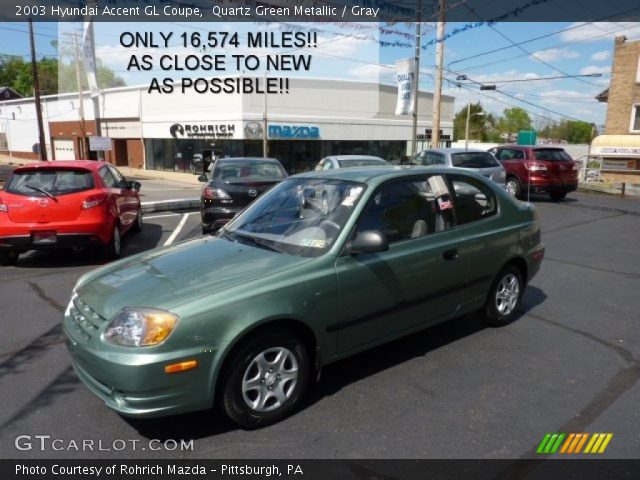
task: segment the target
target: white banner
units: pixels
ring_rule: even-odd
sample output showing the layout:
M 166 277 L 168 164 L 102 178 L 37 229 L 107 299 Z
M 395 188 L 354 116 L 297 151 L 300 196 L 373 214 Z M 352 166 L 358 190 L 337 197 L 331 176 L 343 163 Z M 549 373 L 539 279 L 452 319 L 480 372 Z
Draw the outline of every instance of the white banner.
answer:
M 395 115 L 408 115 L 413 113 L 414 99 L 414 87 L 415 63 L 413 58 L 409 59 L 396 60 L 396 67 L 398 90 L 398 94 Z
M 84 22 L 83 35 L 83 40 L 82 44 L 83 48 L 83 59 L 89 87 L 92 97 L 100 94 L 97 81 L 96 72 L 95 48 L 93 24 L 90 20 L 89 22 Z

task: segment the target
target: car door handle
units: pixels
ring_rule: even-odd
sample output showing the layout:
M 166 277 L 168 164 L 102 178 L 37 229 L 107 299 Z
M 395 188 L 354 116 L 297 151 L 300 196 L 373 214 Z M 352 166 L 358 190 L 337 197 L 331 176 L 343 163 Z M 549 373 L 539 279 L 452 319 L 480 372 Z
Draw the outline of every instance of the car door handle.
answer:
M 443 258 L 446 260 L 454 260 L 458 258 L 459 257 L 459 253 L 457 247 L 453 249 L 447 250 L 442 253 Z

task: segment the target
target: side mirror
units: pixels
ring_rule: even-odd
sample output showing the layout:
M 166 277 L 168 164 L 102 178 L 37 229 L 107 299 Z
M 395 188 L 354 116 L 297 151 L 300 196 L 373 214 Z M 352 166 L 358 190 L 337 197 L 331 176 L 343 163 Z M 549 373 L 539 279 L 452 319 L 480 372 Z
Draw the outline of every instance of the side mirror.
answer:
M 376 253 L 380 252 L 387 251 L 389 247 L 386 236 L 377 230 L 369 230 L 357 233 L 355 238 L 347 244 L 347 253 L 351 255 Z
M 141 183 L 136 181 L 131 181 L 129 182 L 128 183 L 128 188 L 136 191 L 136 192 L 140 191 L 141 187 Z
M 205 183 L 209 180 L 206 174 L 200 174 L 198 177 L 198 181 L 202 182 L 206 182 Z

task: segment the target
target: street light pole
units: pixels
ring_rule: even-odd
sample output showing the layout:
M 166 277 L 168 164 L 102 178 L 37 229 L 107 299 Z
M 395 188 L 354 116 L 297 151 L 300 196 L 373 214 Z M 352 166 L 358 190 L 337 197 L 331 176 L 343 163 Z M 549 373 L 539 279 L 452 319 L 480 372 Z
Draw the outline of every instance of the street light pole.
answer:
M 439 0 L 439 16 L 437 24 L 436 49 L 436 69 L 435 84 L 433 100 L 432 137 L 432 148 L 438 148 L 440 139 L 441 100 L 443 69 L 444 45 L 445 17 L 445 0 Z
M 483 116 L 485 112 L 477 112 L 473 114 L 471 114 L 470 109 L 471 111 L 471 106 L 470 102 L 467 106 L 466 126 L 465 127 L 465 150 L 469 149 L 468 148 L 469 129 L 470 119 L 473 116 Z
M 414 67 L 413 90 L 414 94 L 412 110 L 413 110 L 412 139 L 412 159 L 417 154 L 417 134 L 418 112 L 419 88 L 419 69 L 421 45 L 421 12 L 422 4 L 421 0 L 417 0 L 416 28 L 415 49 L 414 62 Z

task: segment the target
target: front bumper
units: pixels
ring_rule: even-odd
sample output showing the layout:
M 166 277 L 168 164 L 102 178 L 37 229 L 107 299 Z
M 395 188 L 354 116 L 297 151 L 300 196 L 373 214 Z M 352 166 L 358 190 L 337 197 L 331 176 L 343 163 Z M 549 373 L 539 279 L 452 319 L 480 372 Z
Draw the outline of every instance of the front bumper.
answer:
M 155 352 L 148 347 L 136 348 L 117 347 L 103 344 L 98 333 L 101 329 L 95 329 L 86 325 L 80 325 L 69 315 L 65 315 L 63 322 L 63 330 L 72 365 L 76 373 L 89 390 L 102 400 L 110 408 L 125 416 L 145 418 L 157 417 L 211 408 L 213 404 L 213 378 L 217 349 L 196 347 L 169 351 Z M 168 374 L 163 370 L 166 365 L 193 359 L 198 360 L 198 368 L 178 373 Z

